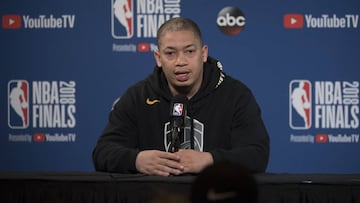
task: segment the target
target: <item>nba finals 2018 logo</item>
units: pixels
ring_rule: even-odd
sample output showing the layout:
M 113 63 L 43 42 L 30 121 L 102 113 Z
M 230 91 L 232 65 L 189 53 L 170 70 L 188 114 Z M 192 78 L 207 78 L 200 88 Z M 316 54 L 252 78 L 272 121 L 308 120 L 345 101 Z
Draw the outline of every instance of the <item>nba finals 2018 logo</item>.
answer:
M 301 79 L 303 80 L 292 80 L 289 85 L 289 127 L 294 130 L 290 135 L 290 142 L 299 143 L 359 143 L 360 139 L 359 128 L 359 81 L 315 81 L 311 82 L 308 80 Z
M 181 0 L 115 0 L 111 0 L 111 11 L 112 15 L 111 19 L 112 23 L 112 35 L 114 39 L 130 39 L 135 36 L 138 38 L 155 38 L 157 31 L 158 27 L 171 18 L 180 16 L 181 12 Z
M 181 15 L 181 0 L 110 0 L 111 4 L 111 34 L 114 40 L 112 44 L 112 51 L 117 52 L 129 52 L 148 53 L 157 50 L 157 44 L 152 42 L 157 36 L 157 30 L 164 22 L 170 19 Z
M 32 81 L 31 101 L 29 95 L 30 90 L 29 82 L 25 80 L 12 80 L 8 82 L 8 126 L 13 129 L 23 129 L 28 128 L 30 123 L 32 128 L 74 128 L 76 124 L 75 114 L 76 112 L 76 85 L 75 81 Z
M 32 81 L 20 80 L 10 80 L 8 83 L 8 125 L 10 129 L 8 140 L 11 142 L 75 142 L 76 138 L 76 134 L 65 129 L 74 129 L 76 126 L 76 85 L 75 81 Z M 46 129 L 50 130 L 51 132 L 46 132 Z
M 301 130 L 308 129 L 312 127 L 316 129 L 357 129 L 359 126 L 359 81 L 317 81 L 313 82 L 313 86 L 309 80 L 291 80 L 289 87 L 289 124 L 292 129 Z M 312 89 L 314 93 L 312 96 Z

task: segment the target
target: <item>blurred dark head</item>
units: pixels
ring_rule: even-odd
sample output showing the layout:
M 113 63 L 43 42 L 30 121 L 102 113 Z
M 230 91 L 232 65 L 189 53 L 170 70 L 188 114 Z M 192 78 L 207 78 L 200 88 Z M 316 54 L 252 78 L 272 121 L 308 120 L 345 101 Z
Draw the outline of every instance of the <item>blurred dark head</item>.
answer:
M 228 163 L 218 163 L 210 166 L 206 168 L 198 175 L 194 181 L 192 186 L 191 197 L 192 203 L 251 203 L 257 203 L 257 184 L 255 179 L 252 173 L 245 168 L 241 166 Z

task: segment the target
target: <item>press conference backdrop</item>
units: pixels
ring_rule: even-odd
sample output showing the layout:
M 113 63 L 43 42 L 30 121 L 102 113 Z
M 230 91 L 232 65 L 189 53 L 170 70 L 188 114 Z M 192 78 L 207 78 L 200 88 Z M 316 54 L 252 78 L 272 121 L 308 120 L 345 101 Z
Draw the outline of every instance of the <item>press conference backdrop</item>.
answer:
M 262 110 L 262 114 L 271 139 L 271 154 L 267 171 L 277 173 L 360 173 L 359 106 L 360 59 L 360 2 L 356 0 L 286 0 L 282 1 L 264 0 L 164 0 L 46 1 L 2 0 L 0 7 L 2 25 L 0 35 L 1 52 L 0 99 L 0 171 L 94 171 L 91 159 L 92 150 L 105 125 L 113 103 L 128 87 L 152 72 L 155 64 L 152 53 L 156 48 L 156 30 L 165 20 L 177 16 L 190 17 L 198 23 L 203 33 L 204 41 L 209 47 L 209 54 L 221 61 L 226 73 L 242 81 L 251 88 Z

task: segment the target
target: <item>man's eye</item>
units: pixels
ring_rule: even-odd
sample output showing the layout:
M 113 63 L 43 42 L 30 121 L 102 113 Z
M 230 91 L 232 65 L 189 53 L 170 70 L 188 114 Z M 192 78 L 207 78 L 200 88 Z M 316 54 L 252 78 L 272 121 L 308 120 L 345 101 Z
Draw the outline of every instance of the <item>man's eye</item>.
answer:
M 187 54 L 191 54 L 195 52 L 195 50 L 187 50 L 186 52 Z
M 166 55 L 170 56 L 174 54 L 174 52 L 165 52 Z

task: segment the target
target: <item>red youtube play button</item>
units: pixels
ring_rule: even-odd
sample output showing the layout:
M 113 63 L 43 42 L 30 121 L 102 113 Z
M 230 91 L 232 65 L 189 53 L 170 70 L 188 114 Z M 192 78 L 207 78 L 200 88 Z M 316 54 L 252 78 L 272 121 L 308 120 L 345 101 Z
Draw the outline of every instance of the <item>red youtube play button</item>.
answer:
M 285 28 L 294 29 L 298 29 L 303 28 L 304 24 L 304 16 L 301 14 L 285 14 L 283 19 L 283 23 Z
M 2 16 L 2 28 L 5 29 L 17 29 L 21 28 L 21 16 L 19 15 L 6 15 Z
M 149 52 L 150 50 L 150 44 L 149 43 L 141 42 L 143 43 L 138 43 L 138 47 L 137 45 L 138 49 L 138 52 Z

